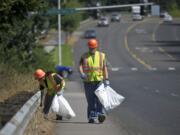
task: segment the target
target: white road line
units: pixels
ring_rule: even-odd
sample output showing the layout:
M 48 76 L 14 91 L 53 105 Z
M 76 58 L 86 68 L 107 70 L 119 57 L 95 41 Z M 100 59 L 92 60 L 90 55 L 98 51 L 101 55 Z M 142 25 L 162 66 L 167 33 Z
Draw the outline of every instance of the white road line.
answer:
M 132 71 L 138 71 L 141 70 L 136 67 L 131 67 L 127 68 L 123 67 L 125 68 L 121 67 L 113 67 L 109 62 L 108 65 L 108 69 L 115 72 L 122 70 L 120 71 L 128 70 L 128 69 Z M 155 67 L 150 68 L 152 69 L 146 69 L 149 71 L 160 71 L 162 70 Z M 174 67 L 168 67 L 167 71 L 174 71 L 177 69 Z
M 156 93 L 160 93 L 160 90 L 156 89 L 155 91 Z
M 138 68 L 134 67 L 132 67 L 131 70 L 134 71 L 138 71 Z
M 179 95 L 174 93 L 169 94 L 174 97 L 179 97 Z
M 136 28 L 135 31 L 137 34 L 146 34 L 148 33 L 144 30 L 146 29 L 140 29 Z
M 149 70 L 153 71 L 157 71 L 157 69 L 158 68 L 154 67 Z
M 118 67 L 114 67 L 110 69 L 113 71 L 119 71 L 119 68 Z
M 106 59 L 107 64 L 110 70 L 113 71 L 119 71 L 120 68 L 118 67 L 113 67 L 111 63 Z
M 168 70 L 173 71 L 177 69 L 174 67 L 169 67 Z

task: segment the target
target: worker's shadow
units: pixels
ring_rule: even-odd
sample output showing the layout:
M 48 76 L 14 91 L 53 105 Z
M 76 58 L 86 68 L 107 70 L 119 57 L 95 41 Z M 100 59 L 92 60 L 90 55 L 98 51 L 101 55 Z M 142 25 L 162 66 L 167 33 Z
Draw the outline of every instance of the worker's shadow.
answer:
M 65 123 L 70 124 L 90 124 L 87 122 L 79 122 L 67 120 L 58 120 L 50 118 L 47 118 L 49 119 L 45 119 L 54 123 L 64 123 L 67 124 Z M 98 123 L 93 123 L 96 124 L 100 124 Z

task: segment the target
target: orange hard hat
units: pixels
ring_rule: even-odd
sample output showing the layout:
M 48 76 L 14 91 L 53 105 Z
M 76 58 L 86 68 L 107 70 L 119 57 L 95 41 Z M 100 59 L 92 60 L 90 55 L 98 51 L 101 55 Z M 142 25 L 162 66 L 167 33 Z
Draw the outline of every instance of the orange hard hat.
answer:
M 88 47 L 93 49 L 96 48 L 97 48 L 98 44 L 97 45 L 97 40 L 95 39 L 92 39 L 88 40 Z
M 34 73 L 34 74 L 35 79 L 40 79 L 44 77 L 45 76 L 45 72 L 41 69 L 37 69 Z

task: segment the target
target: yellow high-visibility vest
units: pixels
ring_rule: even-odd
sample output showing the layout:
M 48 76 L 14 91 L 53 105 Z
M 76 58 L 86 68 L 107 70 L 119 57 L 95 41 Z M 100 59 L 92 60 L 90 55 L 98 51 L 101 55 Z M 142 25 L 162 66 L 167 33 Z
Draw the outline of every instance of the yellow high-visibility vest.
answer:
M 103 80 L 103 67 L 105 58 L 105 54 L 98 51 L 96 51 L 93 57 L 89 52 L 84 54 L 83 59 L 83 63 L 82 68 L 83 66 L 83 71 L 87 76 L 87 80 L 84 81 L 99 81 Z
M 45 81 L 42 85 L 47 88 L 47 93 L 50 95 L 57 93 L 56 92 L 53 87 L 53 85 L 49 79 L 50 78 L 46 77 L 47 84 L 46 86 Z M 61 87 L 63 90 L 65 86 L 65 82 L 63 78 L 59 78 L 62 79 L 63 83 L 62 81 L 62 85 Z M 56 73 L 52 73 L 53 79 L 55 75 L 58 75 Z M 57 85 L 61 85 L 59 82 Z M 55 81 L 56 81 L 56 80 L 55 79 Z

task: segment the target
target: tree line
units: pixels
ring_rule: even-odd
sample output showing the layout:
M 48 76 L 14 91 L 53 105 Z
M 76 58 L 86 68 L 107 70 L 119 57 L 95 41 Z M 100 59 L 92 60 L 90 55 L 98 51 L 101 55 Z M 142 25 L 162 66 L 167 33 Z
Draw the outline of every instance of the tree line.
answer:
M 51 60 L 46 61 L 48 56 L 38 45 L 38 39 L 41 35 L 45 29 L 49 29 L 45 26 L 46 21 L 50 23 L 49 27 L 53 27 L 57 29 L 57 15 L 48 15 L 45 13 L 55 5 L 57 9 L 57 0 L 53 1 L 49 0 L 4 0 L 6 1 L 1 1 L 0 8 L 0 64 L 2 63 L 8 65 L 13 68 L 16 68 L 21 71 L 23 69 L 26 71 L 33 70 L 38 67 L 47 67 L 52 64 Z M 62 28 L 64 31 L 73 32 L 77 28 L 79 23 L 81 19 L 81 15 L 77 14 L 70 15 L 62 15 Z M 63 8 L 75 7 L 79 7 L 81 5 L 76 1 L 70 0 L 72 1 L 65 2 L 65 1 L 61 3 Z M 49 61 L 49 65 L 47 64 Z
M 0 63 L 3 63 L 11 65 L 13 67 L 17 66 L 21 68 L 22 67 L 29 69 L 38 67 L 39 63 L 43 63 L 42 59 L 47 56 L 43 54 L 43 50 L 41 55 L 39 56 L 40 49 L 37 46 L 37 39 L 41 34 L 45 27 L 44 23 L 48 21 L 51 25 L 47 27 L 57 28 L 57 15 L 53 15 L 49 16 L 45 14 L 48 9 L 53 8 L 57 8 L 57 0 L 2 0 L 0 6 Z M 78 27 L 81 20 L 86 17 L 86 14 L 80 13 L 73 13 L 75 14 L 62 15 L 62 28 L 65 32 L 71 33 Z M 61 0 L 61 7 L 64 8 L 82 7 L 95 5 L 97 1 L 91 0 Z M 178 9 L 180 8 L 180 0 L 149 0 L 149 2 L 154 2 L 161 5 L 163 10 Z M 103 5 L 127 4 L 134 3 L 138 3 L 143 0 L 98 0 Z

